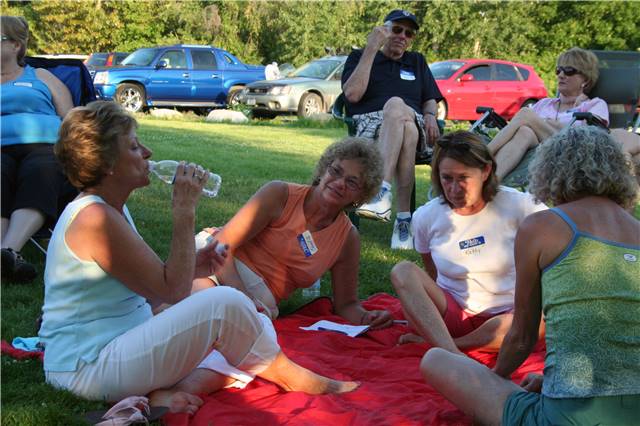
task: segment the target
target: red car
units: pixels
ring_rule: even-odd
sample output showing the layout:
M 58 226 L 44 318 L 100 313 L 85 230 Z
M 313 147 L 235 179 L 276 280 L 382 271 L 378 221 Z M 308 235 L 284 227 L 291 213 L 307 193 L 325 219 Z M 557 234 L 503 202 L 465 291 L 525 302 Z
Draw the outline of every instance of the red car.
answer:
M 499 60 L 465 59 L 454 59 L 431 64 L 430 68 L 444 99 L 438 106 L 438 118 L 453 120 L 475 120 L 480 117 L 476 110 L 476 106 L 490 106 L 499 114 L 507 119 L 511 119 L 522 106 L 530 106 L 538 100 L 548 96 L 544 83 L 534 70 L 533 66 Z

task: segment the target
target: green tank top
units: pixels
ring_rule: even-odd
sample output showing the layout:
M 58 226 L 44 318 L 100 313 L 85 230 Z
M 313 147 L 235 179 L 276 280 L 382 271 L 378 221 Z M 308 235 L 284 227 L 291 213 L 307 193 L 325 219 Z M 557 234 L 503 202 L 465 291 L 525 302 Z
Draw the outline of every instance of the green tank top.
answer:
M 579 398 L 601 396 L 640 394 L 640 246 L 632 246 L 605 240 L 578 230 L 575 223 L 561 210 L 554 207 L 553 212 L 559 215 L 571 228 L 574 234 L 571 242 L 559 257 L 543 271 L 541 280 L 542 290 L 542 306 L 546 324 L 546 342 L 547 350 L 544 370 L 543 395 L 554 398 Z

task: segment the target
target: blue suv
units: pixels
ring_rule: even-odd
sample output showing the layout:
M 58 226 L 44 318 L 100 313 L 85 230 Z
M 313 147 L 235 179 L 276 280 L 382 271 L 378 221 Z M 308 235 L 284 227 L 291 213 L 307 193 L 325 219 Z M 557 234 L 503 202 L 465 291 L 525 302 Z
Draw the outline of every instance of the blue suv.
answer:
M 198 108 L 222 107 L 235 104 L 240 91 L 249 83 L 265 79 L 264 66 L 244 64 L 233 55 L 227 51 L 209 46 L 181 44 L 177 45 L 138 49 L 126 58 L 120 66 L 97 72 L 94 77 L 94 84 L 98 98 L 105 100 L 114 100 L 133 113 L 147 107 L 176 106 Z

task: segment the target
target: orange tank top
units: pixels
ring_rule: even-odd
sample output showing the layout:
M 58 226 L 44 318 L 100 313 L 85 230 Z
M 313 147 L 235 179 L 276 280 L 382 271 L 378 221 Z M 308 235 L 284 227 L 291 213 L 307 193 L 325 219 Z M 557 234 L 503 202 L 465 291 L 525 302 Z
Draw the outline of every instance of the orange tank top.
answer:
M 295 289 L 309 287 L 328 270 L 332 267 L 341 251 L 352 225 L 345 213 L 340 213 L 334 222 L 325 228 L 315 232 L 307 232 L 305 241 L 305 231 L 308 231 L 303 209 L 304 200 L 311 186 L 289 183 L 288 188 L 288 198 L 281 216 L 266 227 L 252 239 L 244 244 L 235 251 L 235 256 L 244 263 L 253 271 L 262 277 L 274 296 L 277 302 L 287 298 Z M 312 240 L 308 245 L 309 233 Z M 317 251 L 312 249 L 314 244 Z

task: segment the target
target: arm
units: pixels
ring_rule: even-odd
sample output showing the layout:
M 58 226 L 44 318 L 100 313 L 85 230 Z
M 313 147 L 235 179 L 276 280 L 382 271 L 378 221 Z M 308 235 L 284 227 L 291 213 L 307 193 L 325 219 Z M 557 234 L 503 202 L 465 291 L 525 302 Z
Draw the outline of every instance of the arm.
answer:
M 434 263 L 432 258 L 431 253 L 421 253 L 422 259 L 423 259 L 424 269 L 434 282 L 436 282 L 437 276 L 437 270 Z
M 336 313 L 348 321 L 354 324 L 368 324 L 373 328 L 382 328 L 392 324 L 392 318 L 389 312 L 376 310 L 374 311 L 367 311 L 360 303 L 357 292 L 360 249 L 360 243 L 358 233 L 354 226 L 352 227 L 345 243 L 339 256 L 331 269 L 332 285 L 334 300 L 334 308 Z
M 423 103 L 422 107 L 422 111 L 424 116 L 424 126 L 425 132 L 427 136 L 427 141 L 430 146 L 434 145 L 436 140 L 440 137 L 440 133 L 436 117 L 437 111 L 437 104 L 434 99 L 430 99 Z
M 364 48 L 358 63 L 353 72 L 344 83 L 342 89 L 347 100 L 351 103 L 356 103 L 361 100 L 367 88 L 369 81 L 371 69 L 374 60 L 377 53 L 390 35 L 391 34 L 389 28 L 385 26 L 376 26 L 367 37 L 367 44 Z
M 66 232 L 65 238 L 73 252 L 83 260 L 95 261 L 101 268 L 133 291 L 154 303 L 176 303 L 189 295 L 196 265 L 193 238 L 193 230 L 195 222 L 195 210 L 204 182 L 194 177 L 195 167 L 191 165 L 187 167 L 180 165 L 177 171 L 173 192 L 172 212 L 173 216 L 173 230 L 169 256 L 164 263 L 134 231 L 120 212 L 108 204 L 92 204 L 81 211 Z M 223 259 L 214 253 L 202 252 L 200 263 L 208 263 L 212 269 L 219 267 Z
M 506 378 L 521 365 L 529 355 L 538 338 L 538 334 L 541 317 L 541 308 L 540 261 L 542 254 L 542 246 L 544 239 L 541 235 L 546 226 L 543 218 L 545 211 L 528 217 L 521 225 L 516 235 L 515 244 L 516 287 L 515 294 L 515 307 L 512 325 L 502 344 L 494 371 L 499 375 Z
M 38 67 L 35 71 L 38 78 L 43 81 L 50 91 L 52 95 L 52 100 L 57 113 L 61 118 L 65 117 L 67 113 L 73 106 L 71 95 L 66 85 L 63 83 L 49 71 Z

